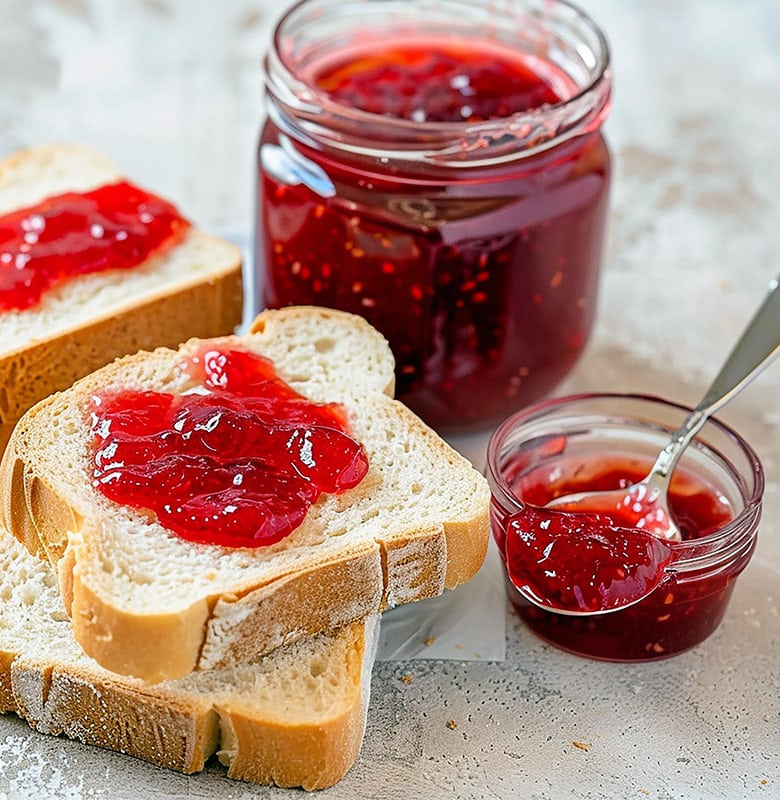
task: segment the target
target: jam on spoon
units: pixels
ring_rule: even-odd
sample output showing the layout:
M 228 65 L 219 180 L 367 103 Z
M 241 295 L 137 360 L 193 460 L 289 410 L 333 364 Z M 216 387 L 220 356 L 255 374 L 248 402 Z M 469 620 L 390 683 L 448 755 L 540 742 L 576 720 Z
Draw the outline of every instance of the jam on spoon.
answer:
M 672 560 L 673 550 L 669 543 L 649 533 L 633 528 L 619 527 L 611 518 L 595 513 L 574 513 L 526 505 L 522 511 L 510 517 L 507 524 L 506 563 L 508 576 L 520 593 L 534 604 L 559 613 L 603 613 L 637 603 L 657 588 L 667 575 L 666 568 Z

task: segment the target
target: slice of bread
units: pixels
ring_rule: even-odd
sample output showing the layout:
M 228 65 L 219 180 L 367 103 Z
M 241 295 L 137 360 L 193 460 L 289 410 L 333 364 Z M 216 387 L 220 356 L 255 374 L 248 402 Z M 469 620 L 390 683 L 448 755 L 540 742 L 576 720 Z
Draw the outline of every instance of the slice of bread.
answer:
M 35 402 L 121 355 L 158 346 L 174 347 L 193 336 L 208 337 L 232 333 L 242 320 L 241 253 L 234 245 L 191 228 L 179 244 L 150 258 L 138 267 L 80 276 L 46 293 L 38 306 L 21 311 L 0 311 L 0 452 L 20 415 Z M 119 172 L 101 155 L 83 146 L 62 144 L 28 149 L 0 161 L 0 215 L 38 204 L 46 198 L 68 192 L 84 192 L 121 179 Z
M 234 779 L 313 789 L 331 786 L 343 776 L 358 757 L 364 732 L 378 622 L 376 617 L 293 643 L 256 661 L 231 668 L 198 673 L 152 686 L 107 672 L 86 656 L 76 643 L 49 563 L 33 557 L 6 532 L 0 532 L 0 713 L 15 712 L 41 733 L 67 736 L 85 743 L 129 754 L 185 774 L 199 771 L 214 752 Z
M 323 495 L 309 511 L 303 523 L 280 543 L 254 549 L 234 549 L 190 543 L 170 533 L 148 515 L 109 501 L 92 487 L 93 451 L 87 409 L 92 394 L 113 388 L 184 392 L 195 385 L 185 368 L 187 356 L 203 345 L 194 339 L 177 351 L 161 349 L 120 359 L 32 408 L 17 425 L 0 466 L 0 521 L 32 551 L 44 554 L 57 566 L 61 589 L 72 618 L 75 636 L 87 653 L 108 669 L 152 681 L 178 677 L 196 669 L 214 669 L 250 658 L 298 638 L 355 621 L 390 606 L 434 596 L 473 577 L 484 560 L 488 538 L 489 489 L 483 476 L 404 406 L 387 395 L 393 384 L 393 357 L 385 339 L 359 316 L 313 307 L 299 307 L 261 313 L 247 336 L 214 340 L 215 345 L 243 347 L 271 358 L 279 375 L 303 396 L 318 402 L 334 401 L 346 407 L 352 434 L 366 449 L 370 470 L 360 484 L 341 495 Z

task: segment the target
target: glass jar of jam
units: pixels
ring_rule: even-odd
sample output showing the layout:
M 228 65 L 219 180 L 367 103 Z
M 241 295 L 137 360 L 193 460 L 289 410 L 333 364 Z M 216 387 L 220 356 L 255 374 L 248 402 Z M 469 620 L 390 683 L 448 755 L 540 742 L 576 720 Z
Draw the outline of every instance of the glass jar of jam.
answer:
M 488 448 L 488 479 L 492 488 L 491 527 L 506 567 L 508 593 L 519 616 L 539 636 L 560 648 L 579 655 L 611 661 L 643 661 L 671 656 L 701 643 L 720 625 L 738 576 L 747 565 L 755 548 L 764 486 L 763 468 L 755 452 L 734 430 L 712 419 L 685 452 L 674 472 L 669 493 L 670 509 L 682 533 L 681 542 L 670 542 L 671 557 L 660 582 L 638 603 L 595 615 L 571 615 L 544 610 L 528 602 L 515 588 L 506 554 L 509 521 L 526 506 L 541 507 L 554 498 L 577 491 L 622 488 L 642 478 L 690 409 L 659 399 L 633 395 L 596 394 L 567 397 L 537 403 L 507 419 L 492 435 Z M 563 568 L 556 577 L 567 580 Z M 556 564 L 549 564 L 550 574 L 556 571 Z
M 259 144 L 255 258 L 259 305 L 274 307 L 301 303 L 336 307 L 361 314 L 387 336 L 396 358 L 396 395 L 440 431 L 462 432 L 491 426 L 519 407 L 546 394 L 571 370 L 586 342 L 593 322 L 610 181 L 610 156 L 600 129 L 608 113 L 611 88 L 608 45 L 600 29 L 575 7 L 555 0 L 522 0 L 498 4 L 481 0 L 303 0 L 280 19 L 266 61 L 266 120 Z

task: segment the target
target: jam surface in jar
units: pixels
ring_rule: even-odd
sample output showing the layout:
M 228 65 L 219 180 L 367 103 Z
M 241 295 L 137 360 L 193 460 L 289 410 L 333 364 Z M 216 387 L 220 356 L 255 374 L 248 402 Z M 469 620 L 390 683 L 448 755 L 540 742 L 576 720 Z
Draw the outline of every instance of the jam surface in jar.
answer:
M 418 122 L 457 122 L 496 119 L 545 105 L 558 103 L 562 98 L 553 87 L 553 75 L 544 76 L 544 62 L 531 61 L 529 57 L 521 59 L 511 52 L 495 47 L 479 47 L 478 43 L 459 44 L 443 41 L 392 43 L 385 49 L 341 54 L 313 75 L 315 85 L 341 104 L 372 113 Z
M 634 605 L 596 616 L 573 616 L 553 613 L 534 606 L 517 593 L 510 592 L 518 615 L 539 635 L 557 646 L 575 653 L 605 660 L 646 660 L 669 656 L 698 644 L 713 632 L 723 617 L 737 576 L 745 565 L 752 551 L 742 553 L 739 562 L 720 569 L 706 567 L 688 572 L 675 572 L 676 551 L 720 528 L 733 518 L 734 511 L 727 499 L 702 479 L 678 466 L 673 476 L 669 494 L 670 510 L 682 533 L 683 543 L 662 543 L 673 551 L 664 565 L 670 567 L 670 577 L 660 582 L 656 589 Z M 512 492 L 526 503 L 533 515 L 552 499 L 572 492 L 622 488 L 643 479 L 652 464 L 651 460 L 619 453 L 602 453 L 591 461 L 553 459 L 541 468 L 525 469 L 520 465 L 509 482 Z M 494 503 L 492 509 L 493 533 L 510 574 L 513 567 L 509 554 L 518 550 L 506 537 L 514 535 L 510 515 Z M 569 568 L 564 540 L 560 543 L 562 567 L 552 579 L 563 596 L 572 589 L 571 581 L 579 578 L 581 573 Z M 569 555 L 576 555 L 579 542 Z M 511 476 L 513 471 L 510 465 L 506 473 Z M 609 520 L 607 528 L 617 521 Z
M 309 140 L 292 140 L 270 118 L 260 140 L 257 263 L 261 304 L 272 307 L 308 302 L 361 313 L 388 338 L 396 359 L 397 396 L 437 429 L 456 432 L 488 427 L 525 403 L 548 393 L 572 368 L 587 341 L 593 318 L 610 174 L 609 150 L 596 128 L 534 153 L 496 164 L 454 167 L 420 160 L 390 161 L 321 147 Z M 575 93 L 568 77 L 544 60 L 487 42 L 429 38 L 347 50 L 311 66 L 305 80 L 336 102 L 381 117 L 422 124 L 480 123 L 527 111 L 552 108 Z
M 188 372 L 201 383 L 197 391 L 180 395 L 147 391 L 118 391 L 95 396 L 91 403 L 92 429 L 95 444 L 93 486 L 105 496 L 118 503 L 154 512 L 162 526 L 188 541 L 232 547 L 258 547 L 278 542 L 300 525 L 312 504 L 324 493 L 339 494 L 357 485 L 369 470 L 365 449 L 350 436 L 345 409 L 338 404 L 315 404 L 297 393 L 276 374 L 272 363 L 260 355 L 240 349 L 222 350 L 205 347 L 188 362 Z
M 76 276 L 116 269 L 127 269 L 137 266 L 155 252 L 180 241 L 190 226 L 172 204 L 123 180 L 82 193 L 71 192 L 51 197 L 36 205 L 0 216 L 0 311 L 22 310 L 36 306 L 46 291 Z

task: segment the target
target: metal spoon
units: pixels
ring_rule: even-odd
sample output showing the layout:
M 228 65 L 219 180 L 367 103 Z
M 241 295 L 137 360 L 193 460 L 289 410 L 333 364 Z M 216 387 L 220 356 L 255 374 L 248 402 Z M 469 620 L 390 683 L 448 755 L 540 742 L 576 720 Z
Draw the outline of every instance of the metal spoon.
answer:
M 617 490 L 575 493 L 555 498 L 546 507 L 560 510 L 596 512 L 618 516 L 622 525 L 635 527 L 667 540 L 679 541 L 682 536 L 668 509 L 667 494 L 672 472 L 685 449 L 711 416 L 727 403 L 771 363 L 780 352 L 780 275 L 769 285 L 769 293 L 747 326 L 702 400 L 686 418 L 681 426 L 658 456 L 649 473 L 642 481 Z

